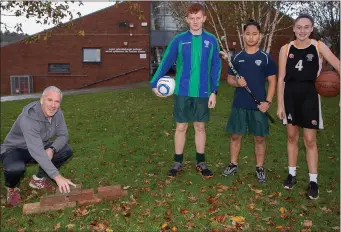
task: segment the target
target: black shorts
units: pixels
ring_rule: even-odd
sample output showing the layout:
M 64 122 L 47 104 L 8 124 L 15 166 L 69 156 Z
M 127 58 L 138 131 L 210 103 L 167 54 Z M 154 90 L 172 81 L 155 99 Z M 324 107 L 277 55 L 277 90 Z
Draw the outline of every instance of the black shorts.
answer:
M 286 116 L 286 120 L 284 120 L 284 124 L 288 123 L 297 126 L 304 128 L 317 129 L 323 129 L 323 123 L 321 109 L 320 98 L 316 90 L 314 82 L 286 82 L 284 90 L 284 103 Z

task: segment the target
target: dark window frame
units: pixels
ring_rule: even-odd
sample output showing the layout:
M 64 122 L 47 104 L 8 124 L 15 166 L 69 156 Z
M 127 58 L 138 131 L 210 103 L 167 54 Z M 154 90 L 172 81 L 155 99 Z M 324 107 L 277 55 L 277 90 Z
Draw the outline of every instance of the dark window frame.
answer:
M 82 50 L 82 62 L 85 63 L 102 63 L 102 49 L 99 47 L 83 47 Z M 94 50 L 97 49 L 100 51 L 100 58 L 99 56 L 100 60 L 98 61 L 85 61 L 84 58 L 84 51 L 87 50 Z
M 59 73 L 63 74 L 64 73 L 71 73 L 71 67 L 70 63 L 48 63 L 48 73 Z M 60 71 L 52 70 L 51 65 L 68 65 L 68 70 L 66 71 Z

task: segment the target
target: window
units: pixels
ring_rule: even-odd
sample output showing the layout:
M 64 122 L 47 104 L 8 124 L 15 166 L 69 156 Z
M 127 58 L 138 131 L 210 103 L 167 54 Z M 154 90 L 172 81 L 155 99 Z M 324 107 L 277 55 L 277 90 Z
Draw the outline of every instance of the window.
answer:
M 119 22 L 119 27 L 121 28 L 128 27 L 128 23 L 126 22 Z
M 48 65 L 48 72 L 55 73 L 70 73 L 70 64 L 56 63 L 51 63 L 49 64 Z
M 99 48 L 83 48 L 83 62 L 100 63 L 101 61 L 101 49 Z

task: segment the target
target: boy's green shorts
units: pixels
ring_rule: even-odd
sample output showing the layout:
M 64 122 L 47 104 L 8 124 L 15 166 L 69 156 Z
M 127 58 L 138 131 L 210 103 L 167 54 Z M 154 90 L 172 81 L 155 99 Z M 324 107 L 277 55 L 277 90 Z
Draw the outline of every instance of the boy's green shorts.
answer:
M 180 123 L 197 122 L 208 122 L 210 117 L 210 114 L 208 106 L 208 99 L 210 98 L 193 97 L 174 95 L 174 119 L 175 121 Z
M 269 135 L 269 124 L 267 116 L 262 112 L 258 110 L 239 108 L 232 107 L 231 113 L 228 120 L 226 128 L 226 131 L 232 134 L 245 134 L 247 130 L 249 134 L 251 134 L 255 136 L 265 136 Z

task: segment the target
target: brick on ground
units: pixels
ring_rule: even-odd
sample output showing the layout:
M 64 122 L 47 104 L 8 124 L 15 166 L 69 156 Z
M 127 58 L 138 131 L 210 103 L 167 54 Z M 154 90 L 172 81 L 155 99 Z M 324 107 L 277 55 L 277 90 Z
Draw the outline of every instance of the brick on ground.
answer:
M 108 186 L 100 187 L 96 190 L 98 190 L 98 197 L 103 199 L 110 200 L 116 200 L 123 196 L 125 196 L 127 195 L 127 191 L 121 189 L 121 185 L 116 185 L 114 186 Z

